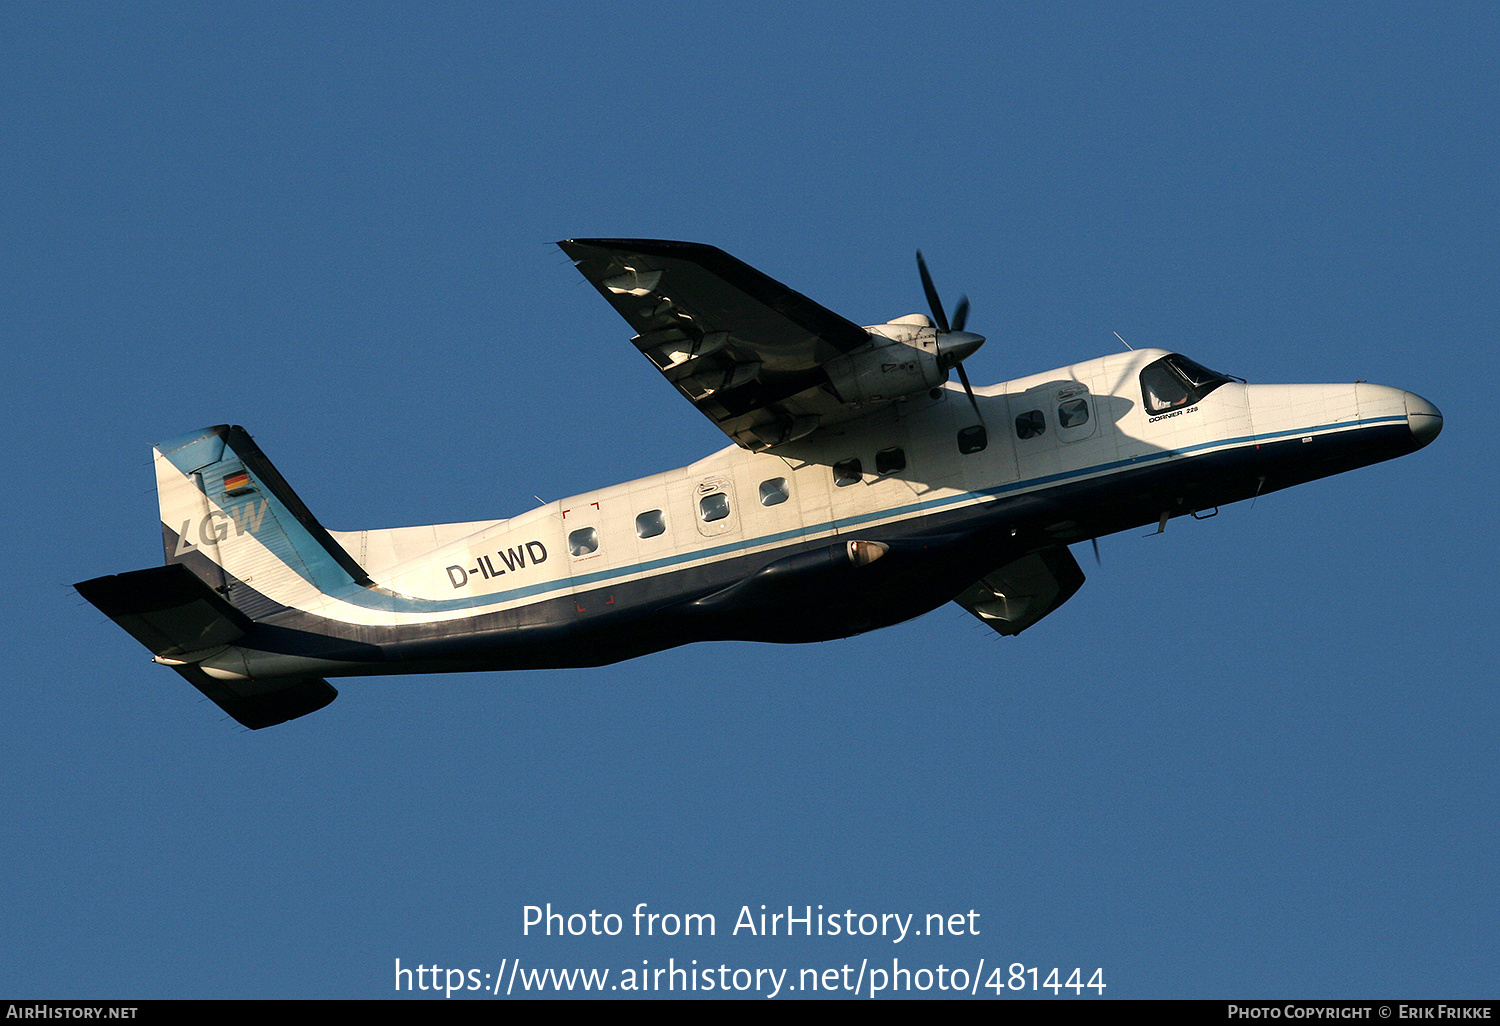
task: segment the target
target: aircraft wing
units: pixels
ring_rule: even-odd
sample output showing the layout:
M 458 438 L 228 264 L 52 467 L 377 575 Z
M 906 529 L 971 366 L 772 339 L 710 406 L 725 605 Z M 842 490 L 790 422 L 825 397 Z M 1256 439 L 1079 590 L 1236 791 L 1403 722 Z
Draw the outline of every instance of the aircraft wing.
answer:
M 632 341 L 693 404 L 739 445 L 755 450 L 803 437 L 822 426 L 870 412 L 842 401 L 830 386 L 825 364 L 870 343 L 867 331 L 722 251 L 709 245 L 659 240 L 577 239 L 558 243 L 582 273 L 638 333 Z
M 1046 616 L 1072 597 L 1084 582 L 1085 576 L 1066 546 L 1056 545 L 1013 561 L 987 574 L 959 595 L 954 601 L 1001 635 L 1013 636 L 1020 633 Z

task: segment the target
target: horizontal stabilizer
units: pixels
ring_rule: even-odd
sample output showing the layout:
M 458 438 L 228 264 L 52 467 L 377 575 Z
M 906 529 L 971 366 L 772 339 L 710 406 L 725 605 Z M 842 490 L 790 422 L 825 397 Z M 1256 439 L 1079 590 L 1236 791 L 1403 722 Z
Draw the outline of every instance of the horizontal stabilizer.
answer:
M 223 646 L 239 639 L 250 629 L 251 622 L 183 564 L 173 564 L 93 579 L 74 585 L 81 595 L 107 615 L 157 656 L 173 657 Z
M 270 726 L 319 710 L 337 698 L 337 691 L 322 678 L 286 678 L 226 681 L 214 678 L 195 664 L 178 662 L 177 657 L 219 649 L 244 637 L 253 623 L 183 564 L 178 563 L 89 580 L 75 585 L 79 593 L 159 657 L 237 721 L 252 730 Z
M 242 725 L 253 730 L 272 726 L 319 710 L 331 703 L 338 695 L 337 690 L 323 678 L 309 678 L 227 681 L 214 678 L 195 665 L 172 666 L 190 683 Z

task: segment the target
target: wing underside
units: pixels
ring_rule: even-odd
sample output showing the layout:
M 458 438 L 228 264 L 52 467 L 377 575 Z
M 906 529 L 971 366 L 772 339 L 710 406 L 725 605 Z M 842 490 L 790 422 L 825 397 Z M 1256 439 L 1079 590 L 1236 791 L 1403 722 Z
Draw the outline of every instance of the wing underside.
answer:
M 756 450 L 809 435 L 814 429 L 867 412 L 844 402 L 830 385 L 824 365 L 870 343 L 867 331 L 713 246 L 672 241 L 591 239 L 559 242 L 583 275 L 637 332 L 633 342 L 693 404 L 739 445 Z
M 1017 559 L 987 574 L 957 597 L 955 601 L 983 623 L 1002 635 L 1019 634 L 1052 612 L 1074 595 L 1084 582 L 1084 574 L 1066 546 L 1058 545 Z

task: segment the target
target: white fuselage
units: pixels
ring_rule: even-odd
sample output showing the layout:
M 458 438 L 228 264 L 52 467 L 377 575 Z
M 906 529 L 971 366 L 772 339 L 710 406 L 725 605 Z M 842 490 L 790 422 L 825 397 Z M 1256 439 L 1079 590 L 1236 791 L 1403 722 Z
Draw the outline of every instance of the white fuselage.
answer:
M 950 385 L 770 452 L 755 453 L 731 446 L 686 467 L 572 496 L 505 520 L 414 528 L 329 533 L 370 575 L 374 588 L 322 589 L 304 575 L 283 572 L 249 584 L 279 604 L 337 623 L 376 628 L 453 623 L 456 632 L 476 614 L 507 611 L 525 625 L 529 608 L 555 620 L 557 598 L 576 599 L 579 617 L 606 611 L 615 594 L 654 578 L 708 579 L 717 563 L 768 560 L 794 546 L 900 534 L 938 520 L 956 524 L 1005 502 L 1082 486 L 1097 499 L 1115 478 L 1136 480 L 1188 461 L 1295 440 L 1302 444 L 1382 424 L 1411 424 L 1431 406 L 1398 389 L 1369 385 L 1221 385 L 1197 403 L 1154 413 L 1143 402 L 1140 370 L 1166 353 L 1143 349 L 975 390 L 988 437 L 979 450 L 963 453 L 959 434 L 978 420 L 963 392 Z M 1052 502 L 1038 529 L 1065 543 L 1250 495 L 1250 485 L 1203 502 L 1191 488 L 1157 490 L 1122 509 L 1129 522 L 1095 520 Z M 355 664 L 254 651 L 205 661 L 205 670 L 238 676 L 371 672 Z M 219 548 L 258 546 L 256 535 L 228 530 L 232 512 L 200 509 L 172 514 L 185 524 L 200 516 L 225 525 Z M 226 555 L 226 564 L 274 566 L 274 553 Z

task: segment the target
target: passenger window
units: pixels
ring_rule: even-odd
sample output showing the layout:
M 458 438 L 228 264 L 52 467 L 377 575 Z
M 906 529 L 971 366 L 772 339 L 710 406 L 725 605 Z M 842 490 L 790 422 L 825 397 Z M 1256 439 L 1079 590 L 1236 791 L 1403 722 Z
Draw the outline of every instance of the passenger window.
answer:
M 862 468 L 861 461 L 857 458 L 836 462 L 833 468 L 835 486 L 845 487 L 859 483 L 862 478 Z
M 1043 413 L 1039 410 L 1034 410 L 1016 416 L 1016 432 L 1019 439 L 1027 439 L 1039 436 L 1045 432 L 1045 421 Z
M 589 554 L 597 550 L 599 543 L 596 528 L 588 527 L 571 532 L 568 537 L 568 547 L 572 556 L 577 557 Z
M 776 478 L 762 482 L 759 487 L 759 495 L 761 504 L 768 507 L 784 503 L 789 497 L 789 487 L 785 478 Z
M 958 433 L 958 447 L 961 454 L 971 454 L 984 450 L 987 446 L 987 433 L 985 428 L 982 424 L 963 428 Z
M 652 510 L 638 515 L 635 522 L 636 531 L 638 538 L 645 539 L 658 536 L 664 533 L 666 527 L 663 511 L 659 510 Z
M 906 458 L 903 448 L 894 447 L 878 451 L 876 455 L 876 471 L 878 475 L 884 476 L 900 472 L 906 468 Z
M 700 517 L 705 523 L 709 523 L 724 519 L 729 516 L 730 508 L 727 495 L 722 492 L 715 492 L 701 498 L 699 503 L 700 509 Z
M 1083 399 L 1077 399 L 1060 404 L 1058 408 L 1059 427 L 1064 428 L 1077 427 L 1086 424 L 1089 419 L 1089 411 L 1087 401 Z

